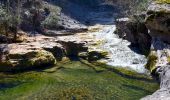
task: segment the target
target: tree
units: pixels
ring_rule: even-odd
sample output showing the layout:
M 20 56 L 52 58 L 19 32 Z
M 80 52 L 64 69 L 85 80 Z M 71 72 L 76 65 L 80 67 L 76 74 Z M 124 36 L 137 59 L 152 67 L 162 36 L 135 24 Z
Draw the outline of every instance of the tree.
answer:
M 6 33 L 6 37 L 8 37 L 9 34 L 8 33 L 9 24 L 7 20 L 5 23 L 4 21 L 5 33 Z M 7 0 L 7 5 L 6 3 L 7 7 L 6 5 L 7 17 L 9 14 L 10 4 L 9 0 Z
M 12 39 L 14 41 L 16 41 L 17 37 L 17 31 L 18 31 L 21 19 L 20 15 L 21 11 L 21 0 L 5 0 L 2 2 L 1 0 L 2 5 L 3 5 L 1 9 L 0 23 L 1 25 L 4 29 L 4 31 L 6 38 L 8 38 Z M 10 32 L 14 34 L 9 35 Z M 11 36 L 13 36 L 13 39 L 12 38 Z
M 14 31 L 14 41 L 16 41 L 17 37 L 17 31 L 19 30 L 20 18 L 20 14 L 21 10 L 20 12 L 21 8 L 21 0 L 17 0 L 17 5 L 16 18 L 17 16 L 16 22 L 16 26 L 12 26 L 15 28 Z

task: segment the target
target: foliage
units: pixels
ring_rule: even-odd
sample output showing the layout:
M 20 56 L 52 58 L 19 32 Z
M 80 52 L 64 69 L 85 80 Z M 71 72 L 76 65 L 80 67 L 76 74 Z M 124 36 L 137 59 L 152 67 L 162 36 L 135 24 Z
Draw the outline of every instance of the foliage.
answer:
M 0 28 L 1 26 L 0 30 L 0 34 L 6 34 L 6 38 L 8 38 L 12 38 L 11 37 L 12 36 L 15 42 L 16 38 L 17 33 L 14 30 L 15 27 L 15 30 L 18 30 L 16 28 L 19 24 L 21 20 L 20 21 L 19 13 L 15 13 L 18 11 L 12 9 L 12 8 L 6 6 L 8 5 L 5 5 L 5 6 L 1 4 L 0 7 Z M 9 31 L 10 31 L 14 33 L 10 35 L 10 37 L 9 37 L 9 33 Z M 10 30 L 10 27 L 12 27 L 13 29 L 12 29 L 13 31 Z M 17 8 L 18 10 L 18 7 Z M 10 10 L 11 9 L 13 10 Z
M 8 19 L 7 14 L 5 10 L 5 8 L 4 10 L 2 6 L 0 6 L 0 34 L 6 33 L 4 32 L 5 30 L 5 28 L 3 24 L 6 22 L 7 22 Z
M 170 4 L 170 0 L 155 0 L 159 3 L 166 3 Z
M 8 17 L 5 9 L 1 6 L 0 7 L 0 24 L 1 24 L 7 21 L 8 19 Z
M 58 7 L 52 5 L 48 5 L 50 6 L 48 7 L 50 11 L 50 15 L 42 22 L 42 26 L 46 28 L 53 29 L 57 28 L 58 27 L 58 23 L 60 10 Z M 46 6 L 47 6 L 47 5 L 46 4 Z
M 152 51 L 151 53 L 148 57 L 148 61 L 145 67 L 152 72 L 154 71 L 156 67 L 156 63 L 158 58 L 156 55 L 156 53 L 155 55 Z
M 151 0 L 130 0 L 131 3 L 130 8 L 130 13 L 128 14 L 132 15 L 136 13 L 139 14 L 144 11 L 146 11 L 147 7 L 148 7 L 149 3 Z

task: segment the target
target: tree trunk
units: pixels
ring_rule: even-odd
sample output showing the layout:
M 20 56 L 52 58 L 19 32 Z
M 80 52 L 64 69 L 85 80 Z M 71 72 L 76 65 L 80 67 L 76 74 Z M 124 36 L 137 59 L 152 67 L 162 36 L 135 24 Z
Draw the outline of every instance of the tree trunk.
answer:
M 8 33 L 9 24 L 7 20 L 5 23 L 5 32 L 7 38 L 9 34 Z M 8 16 L 9 14 L 10 3 L 9 0 L 7 0 L 6 6 L 7 14 Z
M 14 41 L 18 40 L 17 39 L 17 33 L 19 29 L 20 18 L 20 14 L 21 2 L 20 0 L 17 0 L 17 10 L 16 14 L 17 18 L 15 29 L 14 36 Z

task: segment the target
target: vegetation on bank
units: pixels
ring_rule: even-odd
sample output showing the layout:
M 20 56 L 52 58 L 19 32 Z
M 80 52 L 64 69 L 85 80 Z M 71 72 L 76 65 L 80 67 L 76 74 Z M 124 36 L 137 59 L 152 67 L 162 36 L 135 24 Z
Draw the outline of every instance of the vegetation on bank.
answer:
M 60 10 L 58 6 L 55 6 L 42 0 L 4 0 L 0 1 L 0 38 L 6 39 L 6 41 L 4 40 L 3 42 L 15 42 L 20 35 L 18 33 L 19 30 L 27 31 L 34 34 L 37 32 L 39 33 L 43 33 L 44 32 L 46 28 L 54 28 L 58 27 L 58 23 L 59 15 Z M 1 39 L 0 42 L 2 41 Z
M 149 70 L 151 71 L 149 72 L 153 72 L 156 68 L 156 63 L 158 59 L 159 58 L 155 55 L 157 54 L 151 53 L 150 54 L 148 57 L 148 60 L 146 66 L 145 67 Z
M 166 3 L 170 4 L 170 0 L 155 0 L 159 3 Z

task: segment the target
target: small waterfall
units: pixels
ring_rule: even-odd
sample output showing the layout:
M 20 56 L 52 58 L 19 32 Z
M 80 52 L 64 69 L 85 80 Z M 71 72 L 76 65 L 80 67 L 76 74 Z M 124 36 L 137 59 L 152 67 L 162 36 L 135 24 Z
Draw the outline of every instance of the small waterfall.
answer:
M 139 51 L 136 49 L 137 50 L 133 50 L 129 47 L 131 43 L 126 40 L 123 40 L 116 35 L 115 33 L 116 27 L 115 22 L 115 18 L 118 14 L 117 13 L 113 13 L 113 11 L 109 9 L 107 10 L 108 9 L 103 10 L 103 8 L 98 8 L 97 11 L 93 11 L 89 13 L 88 14 L 87 19 L 92 23 L 96 23 L 91 25 L 95 25 L 93 26 L 98 27 L 100 30 L 96 32 L 91 33 L 94 34 L 95 38 L 101 40 L 105 42 L 98 48 L 109 52 L 109 58 L 107 61 L 108 64 L 114 66 L 125 67 L 138 72 L 140 73 L 144 73 L 146 72 L 145 65 L 147 62 L 147 60 L 145 56 L 137 53 L 136 51 Z
M 132 70 L 136 71 L 140 73 L 145 73 L 146 71 L 145 67 L 143 66 L 146 64 L 147 60 L 145 56 L 137 53 L 135 51 L 131 50 L 129 46 L 130 46 L 131 43 L 126 40 L 123 40 L 120 38 L 115 34 L 114 33 L 116 29 L 116 26 L 114 25 L 103 25 L 101 31 L 94 33 L 96 36 L 96 38 L 101 39 L 105 41 L 101 47 L 101 49 L 106 50 L 109 52 L 109 57 L 108 61 L 107 61 L 109 65 L 120 67 L 128 68 Z

